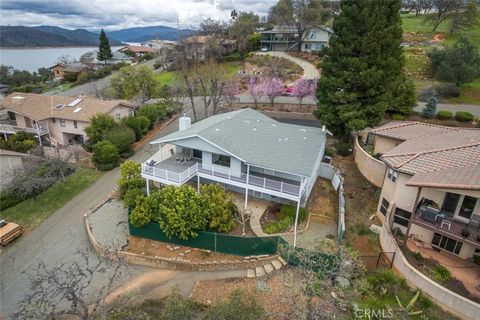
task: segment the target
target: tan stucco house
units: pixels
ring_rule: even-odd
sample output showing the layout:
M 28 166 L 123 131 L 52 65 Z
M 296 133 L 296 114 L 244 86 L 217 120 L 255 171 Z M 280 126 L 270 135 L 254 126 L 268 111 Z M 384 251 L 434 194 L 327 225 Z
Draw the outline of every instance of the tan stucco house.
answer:
M 49 68 L 52 72 L 53 78 L 57 80 L 61 80 L 65 78 L 66 75 L 72 75 L 76 77 L 77 77 L 82 73 L 88 71 L 90 68 L 86 65 L 82 63 L 70 63 L 68 64 L 58 63 Z
M 19 131 L 25 131 L 33 133 L 40 137 L 48 139 L 55 145 L 65 145 L 75 142 L 85 142 L 87 138 L 84 128 L 90 124 L 90 120 L 92 116 L 98 113 L 104 113 L 109 115 L 118 120 L 129 115 L 133 115 L 135 106 L 127 101 L 121 100 L 101 100 L 91 97 L 72 97 L 50 96 L 28 93 L 14 93 L 0 101 L 0 107 L 8 112 L 10 125 L 0 125 L 0 130 L 3 135 L 14 134 Z
M 428 245 L 437 250 L 447 251 L 464 259 L 470 258 L 476 253 L 480 253 L 480 130 L 474 129 L 446 127 L 417 122 L 401 121 L 403 122 L 392 122 L 370 131 L 370 137 L 373 141 L 375 151 L 386 165 L 385 173 L 376 215 L 382 222 L 388 211 L 393 215 L 392 228 L 397 228 L 410 238 Z

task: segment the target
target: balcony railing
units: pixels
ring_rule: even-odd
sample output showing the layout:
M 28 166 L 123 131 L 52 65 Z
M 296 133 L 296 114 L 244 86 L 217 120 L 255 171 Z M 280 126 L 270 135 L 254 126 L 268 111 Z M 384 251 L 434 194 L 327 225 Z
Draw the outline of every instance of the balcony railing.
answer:
M 416 211 L 413 219 L 423 225 L 429 225 L 432 229 L 441 231 L 445 233 L 453 235 L 463 240 L 467 240 L 480 245 L 480 230 L 478 226 L 469 225 L 468 223 L 461 222 L 443 214 L 442 211 L 437 211 L 426 207 L 422 207 Z
M 41 127 L 37 129 L 38 128 L 33 128 L 21 127 L 12 125 L 4 124 L 0 124 L 0 133 L 15 134 L 22 131 L 25 132 L 35 134 L 39 134 L 41 135 L 48 134 L 48 130 L 44 128 Z
M 183 184 L 195 175 L 199 173 L 210 178 L 218 178 L 225 179 L 230 181 L 274 191 L 281 193 L 297 196 L 301 194 L 306 184 L 306 181 L 302 184 L 297 185 L 286 182 L 280 179 L 272 179 L 239 172 L 235 172 L 228 169 L 219 169 L 218 167 L 203 165 L 200 163 L 196 163 L 181 172 L 175 172 L 165 169 L 161 169 L 161 163 L 153 166 L 145 164 L 143 164 L 142 169 L 143 174 L 162 179 L 177 184 Z

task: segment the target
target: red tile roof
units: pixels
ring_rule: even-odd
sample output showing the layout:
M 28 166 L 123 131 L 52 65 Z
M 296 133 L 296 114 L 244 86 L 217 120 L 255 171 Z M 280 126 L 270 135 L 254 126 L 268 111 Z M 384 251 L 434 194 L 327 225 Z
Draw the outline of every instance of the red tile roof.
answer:
M 442 188 L 457 189 L 480 190 L 480 165 L 476 165 L 472 166 L 459 168 L 454 168 L 440 171 L 415 174 L 406 184 L 408 186 L 421 187 Z
M 412 138 L 434 136 L 445 133 L 463 130 L 464 128 L 453 127 L 449 127 L 437 125 L 414 121 L 392 121 L 380 127 L 374 129 L 370 131 L 372 134 L 386 137 L 390 138 L 404 141 Z

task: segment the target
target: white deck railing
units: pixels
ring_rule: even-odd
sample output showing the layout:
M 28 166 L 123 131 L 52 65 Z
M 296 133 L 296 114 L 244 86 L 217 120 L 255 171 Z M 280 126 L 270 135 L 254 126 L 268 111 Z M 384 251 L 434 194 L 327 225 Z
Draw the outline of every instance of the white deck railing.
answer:
M 0 132 L 3 133 L 11 134 L 15 134 L 18 132 L 23 131 L 28 133 L 44 135 L 44 134 L 48 134 L 48 130 L 44 128 L 40 127 L 37 129 L 38 128 L 33 128 L 21 127 L 12 125 L 4 124 L 0 124 Z
M 302 185 L 296 185 L 279 180 L 268 179 L 268 178 L 232 171 L 228 169 L 220 169 L 217 167 L 205 165 L 198 163 L 196 163 L 185 170 L 179 173 L 156 167 L 145 164 L 142 165 L 142 173 L 171 182 L 178 184 L 183 184 L 198 173 L 214 178 L 215 177 L 253 186 L 297 196 L 301 194 L 306 184 L 306 180 Z

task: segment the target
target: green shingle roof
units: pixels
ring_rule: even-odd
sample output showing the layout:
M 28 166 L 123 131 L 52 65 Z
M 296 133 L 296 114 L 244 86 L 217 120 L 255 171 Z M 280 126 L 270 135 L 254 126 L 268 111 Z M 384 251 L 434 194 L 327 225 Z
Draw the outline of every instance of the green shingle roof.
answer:
M 204 139 L 234 156 L 247 163 L 280 171 L 307 176 L 311 174 L 319 154 L 325 143 L 325 133 L 319 128 L 281 123 L 249 108 L 216 115 L 195 123 L 187 130 L 174 132 L 150 143 L 169 143 L 186 138 L 197 137 Z

